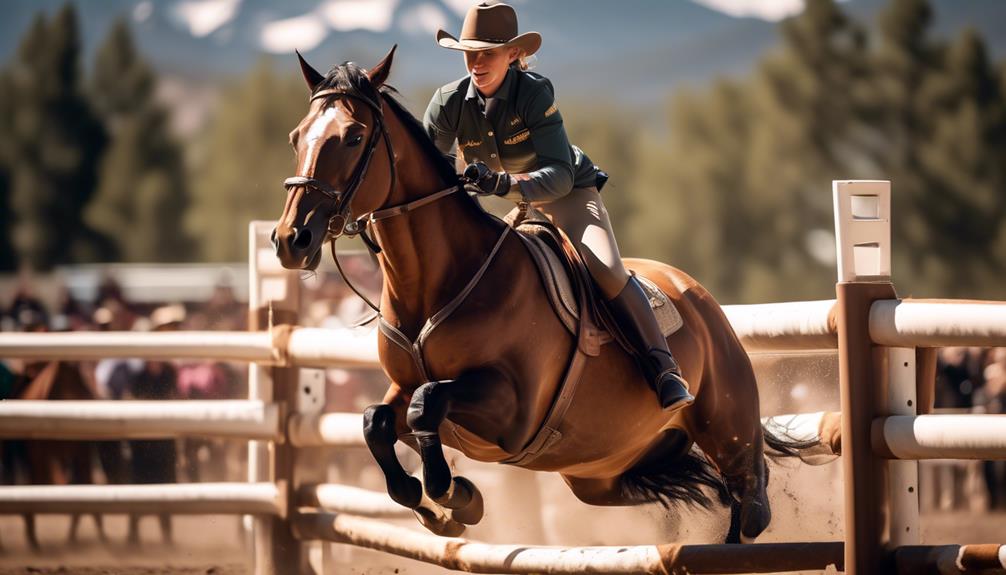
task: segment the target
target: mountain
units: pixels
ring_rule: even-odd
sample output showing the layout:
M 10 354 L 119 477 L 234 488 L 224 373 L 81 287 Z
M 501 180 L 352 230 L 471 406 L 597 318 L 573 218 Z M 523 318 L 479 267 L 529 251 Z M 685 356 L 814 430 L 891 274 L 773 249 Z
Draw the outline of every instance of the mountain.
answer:
M 264 0 L 108 0 L 93 2 L 77 1 L 86 51 L 91 55 L 116 16 L 130 18 L 141 48 L 163 74 L 181 82 L 204 86 L 244 72 L 263 54 L 272 52 L 281 65 L 296 69 L 291 50 L 299 47 L 316 68 L 325 69 L 347 59 L 370 66 L 394 44 L 400 45 L 391 81 L 404 91 L 425 90 L 464 74 L 460 54 L 437 47 L 432 36 L 439 26 L 456 33 L 469 0 L 290 0 L 280 3 Z M 538 30 L 545 37 L 536 69 L 552 78 L 563 94 L 610 99 L 632 104 L 660 102 L 668 92 L 683 84 L 700 84 L 716 76 L 743 74 L 778 41 L 775 23 L 753 18 L 736 18 L 690 1 L 640 0 L 516 0 L 522 30 Z M 996 58 L 1006 54 L 1006 29 L 996 22 L 1006 21 L 1006 4 L 1000 0 L 934 0 L 937 34 L 947 36 L 969 25 L 983 32 Z M 0 28 L 0 59 L 8 59 L 37 11 L 54 12 L 65 0 L 13 0 L 5 3 Z M 844 3 L 848 10 L 861 19 L 870 21 L 886 0 L 854 0 Z

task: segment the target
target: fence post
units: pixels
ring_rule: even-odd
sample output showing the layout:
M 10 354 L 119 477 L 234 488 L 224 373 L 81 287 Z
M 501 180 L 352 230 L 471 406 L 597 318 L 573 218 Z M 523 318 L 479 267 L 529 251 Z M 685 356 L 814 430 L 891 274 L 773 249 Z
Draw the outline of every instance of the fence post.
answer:
M 871 441 L 872 422 L 887 404 L 886 350 L 873 345 L 869 333 L 869 312 L 874 301 L 897 298 L 890 276 L 890 183 L 885 181 L 834 181 L 833 186 L 837 246 L 838 250 L 837 317 L 841 403 L 845 525 L 845 571 L 851 575 L 865 575 L 883 572 L 887 518 L 886 466 L 874 456 Z
M 280 575 L 300 573 L 304 557 L 301 543 L 293 537 L 289 521 L 295 506 L 295 450 L 289 441 L 278 443 L 251 441 L 249 445 L 248 464 L 249 482 L 274 481 L 284 495 L 285 507 L 280 517 L 255 516 L 252 520 L 253 575 Z M 273 325 L 296 324 L 299 305 L 299 282 L 296 273 L 283 269 L 271 248 L 269 238 L 274 222 L 252 221 L 249 226 L 249 330 L 269 330 Z M 253 363 L 249 368 L 249 399 L 279 403 L 281 426 L 285 433 L 287 420 L 291 412 L 297 408 L 297 368 L 263 366 Z

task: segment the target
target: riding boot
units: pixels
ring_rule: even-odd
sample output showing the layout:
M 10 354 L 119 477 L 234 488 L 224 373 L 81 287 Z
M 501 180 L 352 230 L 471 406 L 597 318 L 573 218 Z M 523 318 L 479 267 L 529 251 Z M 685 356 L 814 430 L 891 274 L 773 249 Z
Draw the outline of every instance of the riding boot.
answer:
M 609 301 L 610 308 L 637 353 L 647 379 L 655 389 L 661 405 L 668 412 L 691 404 L 695 399 L 689 392 L 687 383 L 684 379 L 663 335 L 656 318 L 650 306 L 647 294 L 634 276 L 630 276 L 628 283 L 615 298 Z

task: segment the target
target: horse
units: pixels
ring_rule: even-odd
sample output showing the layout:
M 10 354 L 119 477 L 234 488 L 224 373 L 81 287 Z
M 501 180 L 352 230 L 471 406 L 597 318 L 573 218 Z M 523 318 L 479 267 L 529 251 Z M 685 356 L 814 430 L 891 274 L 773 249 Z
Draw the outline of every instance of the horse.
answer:
M 323 76 L 297 54 L 310 95 L 308 112 L 289 135 L 297 161 L 297 176 L 285 179 L 286 203 L 271 238 L 284 268 L 313 270 L 319 264 L 324 244 L 346 234 L 361 234 L 377 255 L 383 275 L 378 359 L 391 383 L 381 403 L 364 410 L 364 434 L 369 448 L 384 474 L 391 499 L 414 510 L 421 523 L 436 534 L 455 535 L 482 518 L 482 496 L 469 479 L 453 477 L 442 452 L 445 444 L 473 459 L 559 473 L 579 501 L 599 506 L 687 503 L 709 507 L 717 500 L 731 507 L 727 542 L 753 541 L 771 522 L 763 441 L 757 386 L 751 363 L 717 301 L 696 281 L 678 269 L 656 261 L 626 258 L 625 267 L 655 284 L 674 303 L 685 325 L 667 339 L 697 400 L 671 415 L 661 409 L 635 358 L 620 345 L 606 344 L 586 362 L 575 381 L 564 381 L 579 341 L 554 313 L 528 249 L 507 224 L 486 212 L 464 189 L 450 159 L 439 152 L 415 117 L 396 98 L 387 81 L 395 47 L 369 72 L 348 61 Z M 395 456 L 395 442 L 404 441 L 421 455 L 423 481 L 409 475 Z
M 32 485 L 76 485 L 93 483 L 92 468 L 94 442 L 57 440 L 29 440 L 23 441 L 27 478 Z M 27 365 L 26 372 L 31 379 L 16 397 L 21 400 L 88 400 L 96 398 L 96 393 L 82 375 L 78 365 L 62 361 L 53 361 L 46 363 L 40 362 Z M 36 533 L 35 516 L 26 512 L 23 516 L 27 541 L 32 549 L 38 551 L 40 547 Z M 73 513 L 68 538 L 70 542 L 76 541 L 81 514 Z M 101 515 L 96 513 L 93 516 L 101 541 L 107 542 Z

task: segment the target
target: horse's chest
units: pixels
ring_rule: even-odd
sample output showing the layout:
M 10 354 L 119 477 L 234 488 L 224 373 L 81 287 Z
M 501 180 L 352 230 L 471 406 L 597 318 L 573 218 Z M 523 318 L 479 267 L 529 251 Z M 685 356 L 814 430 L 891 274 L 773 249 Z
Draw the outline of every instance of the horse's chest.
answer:
M 482 365 L 492 360 L 493 355 L 486 352 L 485 333 L 480 334 L 473 323 L 463 321 L 464 313 L 457 313 L 457 318 L 451 316 L 418 338 L 383 336 L 379 350 L 382 364 L 389 378 L 406 387 L 417 386 L 430 381 L 444 380 L 457 378 L 464 371 Z

